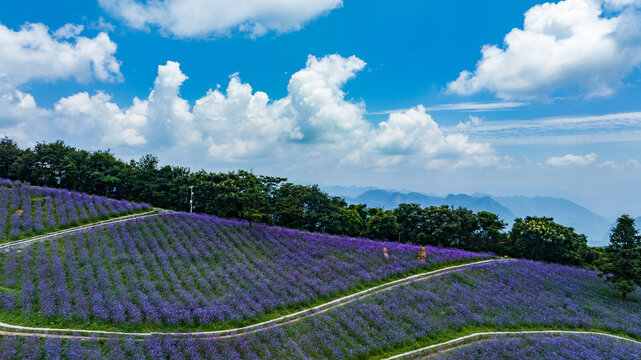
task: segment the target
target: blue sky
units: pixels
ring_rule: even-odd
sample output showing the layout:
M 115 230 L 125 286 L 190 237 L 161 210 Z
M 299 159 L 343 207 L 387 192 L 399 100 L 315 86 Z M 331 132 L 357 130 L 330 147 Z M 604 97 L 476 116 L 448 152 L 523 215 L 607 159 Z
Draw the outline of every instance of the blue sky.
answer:
M 623 212 L 641 216 L 641 197 L 637 190 L 641 176 L 641 93 L 639 65 L 641 61 L 641 3 L 635 0 L 571 0 L 545 4 L 535 1 L 452 1 L 448 2 L 361 0 L 252 1 L 176 0 L 169 1 L 91 0 L 59 3 L 44 1 L 0 2 L 0 134 L 16 138 L 21 146 L 59 139 L 77 147 L 110 150 L 125 159 L 148 153 L 158 154 L 162 162 L 212 170 L 249 169 L 306 183 L 371 186 L 436 193 L 484 193 L 565 196 L 611 218 Z

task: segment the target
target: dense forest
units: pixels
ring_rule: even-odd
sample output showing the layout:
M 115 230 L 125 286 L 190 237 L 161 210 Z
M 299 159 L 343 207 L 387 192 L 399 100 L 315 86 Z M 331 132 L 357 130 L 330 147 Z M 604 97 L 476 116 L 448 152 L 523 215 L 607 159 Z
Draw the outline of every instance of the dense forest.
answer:
M 287 182 L 287 178 L 258 175 L 244 170 L 224 173 L 197 171 L 175 166 L 159 166 L 159 159 L 152 155 L 145 155 L 137 161 L 122 162 L 108 151 L 88 151 L 74 148 L 61 141 L 37 144 L 31 148 L 22 149 L 11 139 L 6 137 L 0 140 L 0 177 L 28 182 L 34 185 L 62 188 L 121 199 L 149 203 L 157 207 L 188 212 L 190 205 L 190 187 L 193 187 L 193 211 L 224 217 L 246 219 L 251 224 L 255 222 L 319 232 L 466 249 L 568 264 L 595 264 L 600 257 L 600 249 L 589 249 L 585 235 L 575 234 L 574 229 L 555 223 L 552 218 L 529 217 L 516 220 L 511 231 L 506 231 L 506 223 L 495 214 L 483 211 L 476 213 L 464 208 L 453 209 L 446 206 L 422 208 L 415 204 L 402 204 L 392 211 L 345 203 L 344 199 L 324 193 L 317 185 L 307 186 Z

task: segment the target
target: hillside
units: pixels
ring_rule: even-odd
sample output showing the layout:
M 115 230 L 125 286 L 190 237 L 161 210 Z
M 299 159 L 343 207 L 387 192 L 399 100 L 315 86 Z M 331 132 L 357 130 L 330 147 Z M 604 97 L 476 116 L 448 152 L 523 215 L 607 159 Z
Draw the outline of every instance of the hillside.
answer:
M 536 329 L 548 329 L 595 330 L 641 338 L 641 293 L 636 293 L 628 303 L 623 303 L 614 297 L 613 291 L 599 280 L 594 272 L 576 268 L 525 261 L 508 262 L 474 266 L 465 270 L 394 288 L 294 322 L 248 334 L 233 335 L 222 338 L 147 338 L 143 343 L 123 339 L 104 342 L 97 340 L 38 340 L 27 338 L 9 338 L 4 340 L 2 346 L 11 348 L 14 352 L 53 351 L 64 353 L 75 351 L 85 357 L 91 354 L 124 354 L 145 354 L 154 358 L 191 359 L 256 359 L 267 358 L 290 359 L 353 359 L 380 358 L 480 331 L 512 331 Z M 592 354 L 606 354 L 640 350 L 641 346 L 623 342 L 611 342 L 592 349 Z M 514 356 L 528 352 L 538 354 L 545 349 L 535 347 L 538 336 L 531 340 L 520 343 L 524 349 L 504 349 Z M 476 347 L 489 345 L 473 345 L 469 352 L 463 348 L 455 351 L 460 354 L 476 353 Z M 579 342 L 595 342 L 582 337 Z M 554 358 L 564 358 L 557 354 Z
M 151 358 L 156 359 L 384 359 L 407 351 L 423 356 L 423 346 L 435 346 L 437 359 L 488 353 L 497 358 L 544 357 L 554 350 L 556 358 L 572 358 L 569 342 L 576 351 L 592 348 L 592 359 L 617 358 L 620 354 L 641 351 L 641 344 L 624 339 L 641 339 L 641 290 L 630 294 L 628 302 L 619 301 L 618 294 L 591 270 L 524 260 L 498 259 L 489 254 L 300 231 L 199 214 L 173 213 L 154 213 L 148 216 L 118 220 L 28 243 L 9 242 L 0 253 L 0 353 L 3 359 Z M 519 348 L 496 353 L 496 340 L 470 341 L 468 346 L 446 346 L 450 340 L 480 333 L 534 330 L 592 332 L 563 341 L 541 335 L 515 337 L 507 340 Z M 624 336 L 623 341 L 606 341 L 589 337 L 595 334 Z M 22 199 L 40 189 L 16 185 Z M 60 192 L 72 199 L 82 198 L 82 193 Z M 0 195 L 15 199 L 15 192 L 3 191 Z
M 505 335 L 487 339 L 483 341 L 464 345 L 458 348 L 426 357 L 431 360 L 455 360 L 459 359 L 474 360 L 542 359 L 548 359 L 552 358 L 563 360 L 587 359 L 594 360 L 624 360 L 641 358 L 641 347 L 624 340 L 594 335 L 558 334 L 534 334 L 530 335 Z
M 44 187 L 36 187 L 5 179 L 0 179 L 0 243 L 18 239 L 28 236 L 37 235 L 78 225 L 149 210 L 149 205 L 134 203 L 122 200 L 117 200 L 75 192 Z
M 103 328 L 144 330 L 169 328 L 218 329 L 254 322 L 354 292 L 361 287 L 370 287 L 381 282 L 446 265 L 484 258 L 490 256 L 451 249 L 426 248 L 427 262 L 417 262 L 418 246 L 325 235 L 257 225 L 249 228 L 246 223 L 206 216 L 175 213 L 142 219 L 95 229 L 0 255 L 0 267 L 5 275 L 0 278 L 0 289 L 10 289 L 21 294 L 18 298 L 5 293 L 5 307 L 0 314 L 36 325 L 55 323 L 59 326 L 93 328 L 98 324 Z M 389 257 L 385 258 L 382 250 L 385 246 Z

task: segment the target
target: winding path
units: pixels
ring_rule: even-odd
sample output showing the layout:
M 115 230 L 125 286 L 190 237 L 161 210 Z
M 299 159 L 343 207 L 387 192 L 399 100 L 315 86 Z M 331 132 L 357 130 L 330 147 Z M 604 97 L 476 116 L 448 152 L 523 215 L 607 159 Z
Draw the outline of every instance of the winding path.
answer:
M 49 233 L 20 240 L 13 241 L 8 243 L 0 244 L 0 252 L 6 252 L 15 249 L 21 249 L 34 243 L 42 242 L 58 238 L 72 233 L 85 231 L 94 228 L 106 225 L 125 222 L 129 221 L 158 215 L 164 213 L 172 212 L 171 211 L 158 208 L 153 208 L 150 211 L 123 216 L 113 218 L 97 222 L 87 224 Z
M 149 332 L 143 333 L 110 331 L 27 327 L 0 322 L 0 336 L 59 338 L 86 340 L 102 339 L 114 336 L 125 336 L 137 338 L 145 338 L 153 336 L 167 336 L 186 337 L 206 339 L 218 339 L 242 336 L 295 322 L 303 319 L 321 314 L 332 309 L 344 306 L 358 300 L 405 285 L 450 273 L 464 270 L 471 267 L 491 263 L 513 261 L 513 259 L 488 259 L 444 268 L 403 278 L 383 284 L 307 309 L 259 323 L 233 329 L 199 332 Z M 499 336 L 512 335 L 557 334 L 592 335 L 632 342 L 641 346 L 641 341 L 631 339 L 603 332 L 591 331 L 556 330 L 537 330 L 535 331 L 510 331 L 482 332 L 471 334 L 440 343 L 431 345 L 389 357 L 383 360 L 394 360 L 422 358 L 428 358 L 436 354 L 452 350 L 480 340 Z M 154 216 L 172 211 L 155 208 L 151 211 L 114 218 L 0 245 L 0 252 L 23 248 L 32 244 L 58 238 L 71 233 L 80 232 L 105 225 L 119 223 Z
M 400 286 L 442 275 L 463 270 L 470 267 L 491 263 L 513 261 L 513 259 L 490 259 L 452 266 L 428 272 L 410 276 L 383 284 L 307 309 L 259 323 L 237 328 L 224 330 L 197 332 L 147 332 L 143 333 L 93 330 L 64 329 L 33 327 L 27 327 L 0 322 L 0 335 L 6 335 L 27 333 L 31 336 L 50 337 L 60 337 L 84 339 L 88 337 L 94 337 L 125 336 L 139 338 L 162 335 L 167 336 L 202 338 L 225 338 L 236 337 L 267 330 L 279 326 L 295 322 L 303 319 L 321 314 L 332 309 L 344 306 L 354 301 L 359 300 L 384 291 L 388 291 Z
M 464 336 L 441 343 L 431 345 L 418 349 L 410 351 L 383 359 L 386 360 L 414 359 L 420 356 L 422 358 L 428 358 L 438 353 L 452 350 L 469 344 L 468 340 L 474 340 L 507 335 L 522 335 L 545 334 L 562 334 L 585 335 L 590 335 L 601 336 L 631 342 L 641 346 L 641 341 L 631 339 L 603 332 L 589 331 L 552 330 L 539 330 L 535 331 L 511 331 L 489 332 L 480 332 Z

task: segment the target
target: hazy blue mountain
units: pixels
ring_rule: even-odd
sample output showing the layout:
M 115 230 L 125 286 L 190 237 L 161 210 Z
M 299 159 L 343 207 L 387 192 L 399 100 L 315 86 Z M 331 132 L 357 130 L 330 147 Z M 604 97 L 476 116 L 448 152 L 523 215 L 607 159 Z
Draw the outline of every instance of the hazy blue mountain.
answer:
M 392 209 L 403 203 L 416 203 L 424 207 L 433 206 L 448 205 L 451 207 L 465 207 L 476 212 L 481 211 L 489 211 L 498 215 L 503 219 L 511 222 L 515 217 L 513 212 L 488 196 L 478 197 L 478 198 L 463 194 L 455 195 L 449 195 L 445 197 L 432 196 L 416 192 L 405 193 L 382 190 L 369 190 L 356 197 L 347 197 L 346 202 L 356 204 L 365 204 L 371 207 L 380 207 L 386 209 Z
M 512 196 L 510 197 L 494 197 L 494 199 L 511 210 L 517 217 L 534 216 L 540 216 L 553 217 L 556 222 L 566 226 L 571 226 L 579 233 L 585 234 L 588 238 L 589 244 L 593 246 L 600 246 L 608 244 L 604 239 L 611 227 L 611 223 L 605 218 L 573 202 L 566 199 L 553 197 L 536 197 Z
M 464 194 L 450 195 L 443 197 L 415 192 L 408 192 L 390 191 L 378 189 L 370 189 L 357 196 L 345 196 L 346 202 L 355 204 L 362 203 L 372 207 L 380 207 L 386 209 L 392 209 L 403 203 L 416 203 L 424 207 L 446 205 L 453 207 L 465 207 L 476 212 L 485 210 L 497 214 L 506 222 L 511 225 L 516 217 L 537 216 L 552 217 L 557 222 L 563 225 L 572 227 L 579 233 L 586 234 L 590 245 L 595 246 L 607 245 L 609 241 L 607 237 L 612 224 L 605 218 L 567 199 L 555 197 L 528 197 L 524 196 L 494 197 L 482 194 L 476 194 L 472 196 Z M 357 188 L 346 188 L 352 193 L 356 192 Z M 641 225 L 641 219 L 636 223 Z
M 378 188 L 373 187 L 351 186 L 320 186 L 321 190 L 327 193 L 335 196 L 348 197 L 355 197 L 369 190 L 374 190 Z

